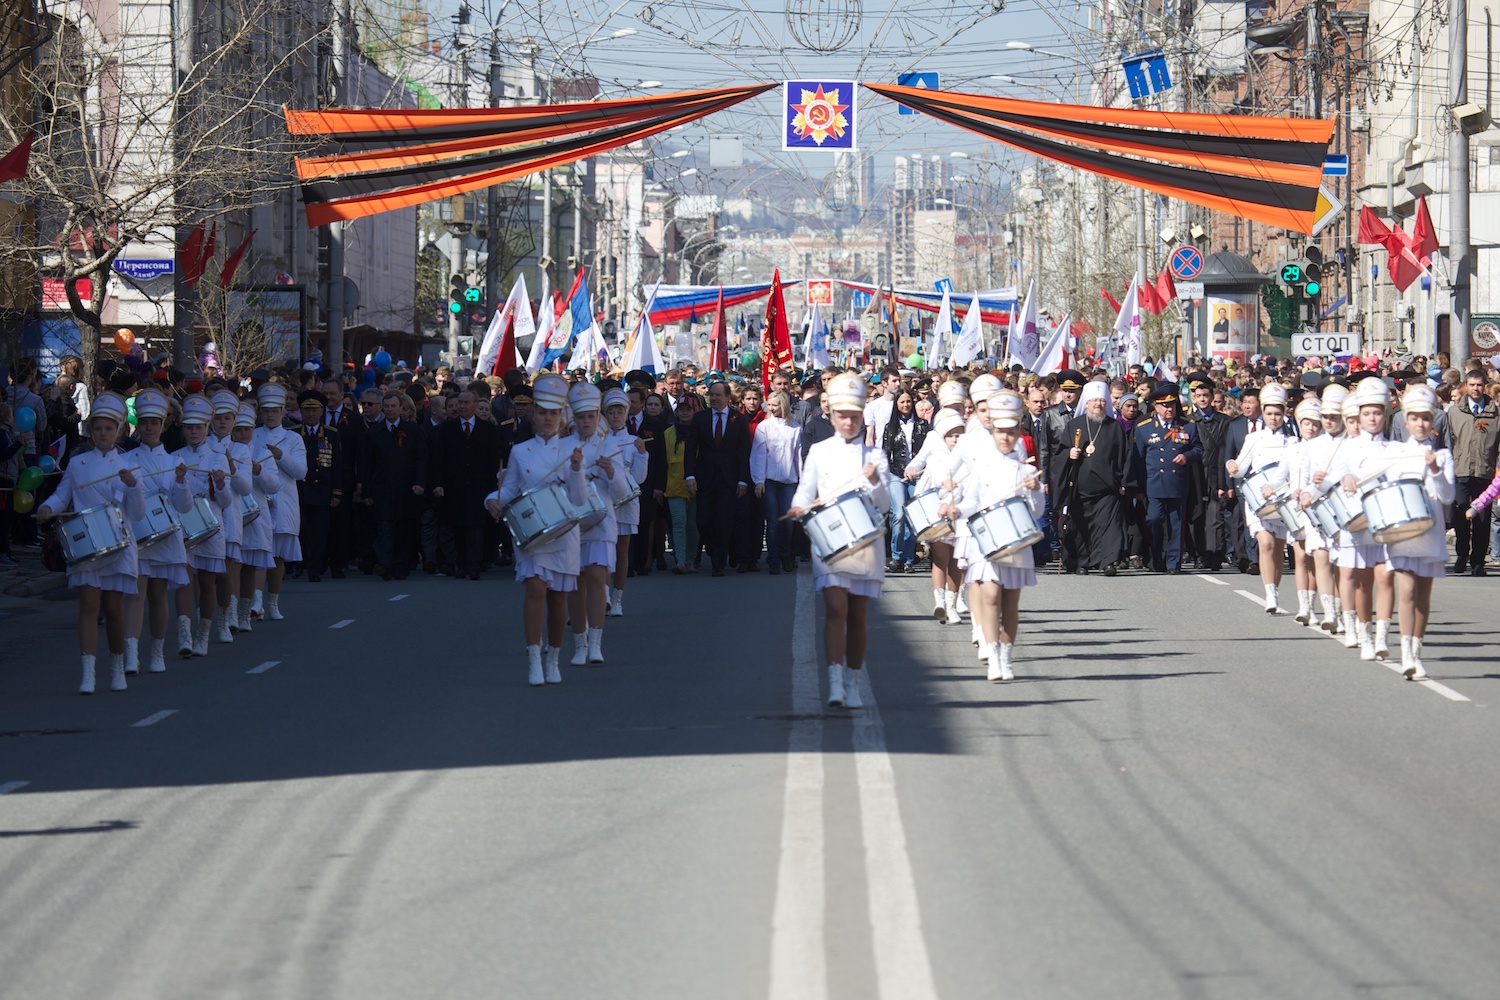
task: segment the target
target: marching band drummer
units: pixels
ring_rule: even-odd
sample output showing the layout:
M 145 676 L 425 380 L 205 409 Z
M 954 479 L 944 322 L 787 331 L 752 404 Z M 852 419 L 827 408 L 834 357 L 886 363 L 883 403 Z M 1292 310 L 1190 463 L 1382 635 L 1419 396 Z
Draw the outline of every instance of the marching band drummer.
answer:
M 230 469 L 229 486 L 232 504 L 223 519 L 226 570 L 217 580 L 218 606 L 212 619 L 215 635 L 219 642 L 232 642 L 232 632 L 238 631 L 238 594 L 241 575 L 241 554 L 244 531 L 241 498 L 252 493 L 249 447 L 233 440 L 233 432 L 239 411 L 239 399 L 232 391 L 220 389 L 209 397 L 213 408 L 210 443 L 227 457 Z
M 244 633 L 252 630 L 252 597 L 254 593 L 257 573 L 270 572 L 275 566 L 274 516 L 273 511 L 277 495 L 282 487 L 281 476 L 269 453 L 262 449 L 253 453 L 253 437 L 256 425 L 256 410 L 253 401 L 241 401 L 238 407 L 231 434 L 234 445 L 243 448 L 246 456 L 246 470 L 250 478 L 251 494 L 262 513 L 243 526 L 238 554 L 239 570 L 237 613 L 237 631 Z
M 867 382 L 850 372 L 833 377 L 826 390 L 835 435 L 812 446 L 804 460 L 802 476 L 786 516 L 800 519 L 817 500 L 835 497 L 858 484 L 882 516 L 889 510 L 886 457 L 882 448 L 865 444 L 864 409 L 868 392 Z M 813 552 L 814 587 L 823 593 L 825 612 L 824 641 L 828 662 L 829 706 L 862 707 L 857 674 L 862 669 L 867 643 L 868 601 L 881 595 L 885 571 L 881 544 L 869 545 L 830 564 Z
M 1039 473 L 1024 462 L 1022 454 L 1017 450 L 1025 401 L 1017 394 L 1003 390 L 989 398 L 989 415 L 995 449 L 970 461 L 968 477 L 959 485 L 953 502 L 946 506 L 945 514 L 963 523 L 969 516 L 1010 496 L 1022 495 L 1034 519 L 1040 519 L 1046 506 Z M 1032 548 L 1029 544 L 1018 552 L 995 561 L 976 551 L 967 568 L 965 580 L 975 587 L 974 619 L 981 625 L 990 682 L 1013 680 L 1013 654 L 1018 630 L 1021 589 L 1036 585 Z
M 190 622 L 192 603 L 186 551 L 181 530 L 174 530 L 158 540 L 138 546 L 138 591 L 124 600 L 127 633 L 125 671 L 127 675 L 138 673 L 138 644 L 144 614 L 149 610 L 150 657 L 147 670 L 154 673 L 165 672 L 164 645 L 167 630 L 169 587 L 178 615 Z M 143 499 L 161 493 L 171 508 L 180 514 L 192 508 L 192 496 L 187 483 L 187 471 L 177 457 L 167 452 L 160 440 L 169 406 L 167 397 L 155 388 L 146 388 L 134 396 L 139 446 L 129 454 L 142 485 Z M 186 647 L 191 656 L 191 633 Z
M 1414 446 L 1424 449 L 1421 477 L 1433 514 L 1433 523 L 1423 534 L 1411 539 L 1387 544 L 1388 561 L 1395 575 L 1398 591 L 1403 675 L 1410 680 L 1422 680 L 1428 676 L 1420 656 L 1430 610 L 1433 579 L 1444 576 L 1447 556 L 1445 512 L 1453 502 L 1456 486 L 1452 452 L 1441 445 L 1433 430 L 1434 415 L 1441 411 L 1436 395 L 1427 385 L 1419 383 L 1408 387 L 1400 399 L 1409 443 L 1387 445 L 1387 453 L 1391 457 Z
M 1353 535 L 1348 531 L 1340 529 L 1336 540 L 1330 540 L 1331 560 L 1337 580 L 1340 611 L 1340 631 L 1343 635 L 1343 643 L 1346 648 L 1359 647 L 1358 617 L 1356 610 L 1356 589 L 1353 571 L 1355 559 Z M 1352 392 L 1346 392 L 1339 406 L 1344 429 L 1342 437 L 1346 447 L 1359 436 L 1359 403 Z M 1343 488 L 1336 477 L 1334 489 Z M 1330 467 L 1330 477 L 1335 472 Z
M 559 658 L 568 608 L 566 595 L 577 590 L 580 567 L 580 533 L 576 525 L 552 541 L 524 548 L 518 543 L 515 552 L 516 579 L 524 585 L 523 626 L 528 662 L 528 683 L 533 686 L 561 682 Z M 522 494 L 548 483 L 564 484 L 569 502 L 576 506 L 585 500 L 584 454 L 572 437 L 562 437 L 563 409 L 568 400 L 568 385 L 561 375 L 543 371 L 533 382 L 531 420 L 534 436 L 514 446 L 498 491 L 486 498 L 486 507 L 498 521 L 504 508 Z
M 301 435 L 284 427 L 286 391 L 280 384 L 270 383 L 262 386 L 258 395 L 258 410 L 262 425 L 253 432 L 251 448 L 257 453 L 270 453 L 269 465 L 281 480 L 274 505 L 273 536 L 275 566 L 265 572 L 264 616 L 268 620 L 279 620 L 284 617 L 279 608 L 279 597 L 287 563 L 301 560 L 300 533 L 301 516 L 296 483 L 307 475 L 306 451 Z
M 1314 599 L 1318 593 L 1319 582 L 1316 570 L 1316 552 L 1320 550 L 1320 537 L 1311 519 L 1303 517 L 1303 526 L 1297 531 L 1287 531 L 1294 553 L 1294 571 L 1298 597 L 1298 609 L 1295 620 L 1300 624 L 1315 625 Z M 1299 508 L 1305 507 L 1301 497 L 1306 488 L 1305 470 L 1307 454 L 1322 433 L 1321 402 L 1314 396 L 1309 396 L 1297 404 L 1294 414 L 1301 439 L 1290 444 L 1287 451 L 1289 463 L 1289 482 L 1293 497 L 1297 497 Z
M 615 480 L 623 481 L 623 475 L 616 476 L 616 466 L 600 428 L 602 396 L 598 388 L 587 382 L 578 382 L 568 390 L 568 399 L 574 422 L 573 442 L 582 452 L 586 479 L 598 482 L 597 488 L 605 499 L 605 515 L 596 525 L 581 529 L 579 586 L 568 598 L 568 609 L 573 628 L 574 653 L 570 665 L 603 664 L 602 639 L 610 579 L 616 564 L 618 527 L 612 500 Z
M 917 480 L 914 495 L 941 488 L 958 474 L 957 446 L 964 429 L 964 417 L 953 409 L 945 407 L 936 415 L 933 432 L 927 436 L 916 458 L 906 466 L 906 478 Z M 956 562 L 953 536 L 928 543 L 934 601 L 934 616 L 944 625 L 958 625 L 963 623 L 957 605 L 963 575 Z M 958 383 L 944 383 L 943 390 Z
M 1342 404 L 1347 392 L 1345 387 L 1333 383 L 1326 388 L 1318 405 L 1322 432 L 1308 439 L 1305 433 L 1293 476 L 1301 507 L 1305 510 L 1320 496 L 1336 453 L 1340 449 L 1343 438 Z M 1325 537 L 1315 520 L 1309 517 L 1303 539 L 1305 548 L 1313 563 L 1314 579 L 1323 610 L 1322 630 L 1335 634 L 1341 623 L 1338 574 L 1332 563 L 1333 549 L 1337 544 L 1338 539 Z M 1299 404 L 1299 414 L 1305 404 Z
M 203 540 L 186 546 L 187 564 L 196 582 L 197 626 L 193 627 L 191 618 L 179 614 L 178 623 L 179 654 L 189 656 L 207 656 L 213 615 L 217 614 L 217 578 L 226 571 L 225 538 L 222 524 L 235 501 L 228 486 L 229 466 L 227 457 L 207 441 L 213 413 L 212 404 L 202 395 L 192 395 L 183 400 L 181 422 L 187 444 L 172 455 L 187 472 L 186 485 L 195 498 L 207 498 L 216 511 L 221 527 Z M 181 652 L 187 638 L 186 653 Z
M 623 389 L 611 388 L 603 394 L 602 405 L 607 431 L 603 439 L 606 450 L 628 470 L 637 487 L 646 481 L 649 458 L 645 441 L 625 429 L 629 414 L 629 398 Z M 638 532 L 640 516 L 640 499 L 639 494 L 614 508 L 618 534 L 612 585 L 607 591 L 607 616 L 623 616 L 623 592 L 629 571 L 631 538 Z M 629 484 L 623 473 L 611 480 L 611 502 L 617 502 L 628 493 Z
M 1390 404 L 1390 389 L 1380 377 L 1370 377 L 1360 380 L 1345 401 L 1346 418 L 1351 408 L 1357 413 L 1358 429 L 1341 450 L 1332 474 L 1346 492 L 1358 496 L 1363 476 L 1380 465 L 1386 444 L 1383 432 Z M 1350 533 L 1350 544 L 1341 553 L 1344 557 L 1343 566 L 1352 574 L 1354 631 L 1362 660 L 1374 660 L 1388 654 L 1385 641 L 1389 626 L 1389 611 L 1378 627 L 1374 619 L 1376 610 L 1376 568 L 1386 560 L 1385 548 L 1367 530 Z M 1345 603 L 1346 627 L 1351 605 Z
M 993 453 L 995 447 L 991 433 L 989 403 L 992 396 L 1004 390 L 1004 386 L 996 376 L 985 373 L 975 378 L 969 388 L 970 415 L 957 447 L 956 476 L 945 484 L 950 492 L 967 470 L 971 457 Z M 983 635 L 977 618 L 972 615 L 970 597 L 974 588 L 967 583 L 959 589 L 956 607 L 960 614 L 969 614 L 971 619 L 971 643 L 978 651 L 978 659 L 983 661 L 987 658 L 984 650 Z M 966 571 L 969 563 L 983 557 L 973 550 L 967 523 L 960 519 L 955 525 L 956 540 L 954 557 L 959 568 Z
M 1257 540 L 1260 571 L 1266 594 L 1266 614 L 1280 614 L 1278 590 L 1284 567 L 1288 526 L 1276 515 L 1262 519 L 1256 511 L 1280 486 L 1289 480 L 1289 465 L 1292 457 L 1287 448 L 1291 441 L 1283 432 L 1288 398 L 1285 388 L 1274 382 L 1261 389 L 1259 396 L 1264 428 L 1247 435 L 1238 457 L 1225 462 L 1230 477 L 1243 480 L 1260 470 L 1268 476 L 1268 482 L 1253 497 L 1241 490 L 1245 506 L 1244 515 L 1248 533 Z
M 103 392 L 93 401 L 88 421 L 91 449 L 75 455 L 68 465 L 54 494 L 35 511 L 38 523 L 45 524 L 67 510 L 80 511 L 105 504 L 121 509 L 127 523 L 125 548 L 104 558 L 68 567 L 68 586 L 79 593 L 77 628 L 82 668 L 79 694 L 94 694 L 99 615 L 102 607 L 111 659 L 111 690 L 121 691 L 127 688 L 124 669 L 125 633 L 123 598 L 138 592 L 138 556 L 129 523 L 145 515 L 145 504 L 140 482 L 130 462 L 115 448 L 121 426 L 126 423 L 127 407 L 125 399 L 114 392 Z

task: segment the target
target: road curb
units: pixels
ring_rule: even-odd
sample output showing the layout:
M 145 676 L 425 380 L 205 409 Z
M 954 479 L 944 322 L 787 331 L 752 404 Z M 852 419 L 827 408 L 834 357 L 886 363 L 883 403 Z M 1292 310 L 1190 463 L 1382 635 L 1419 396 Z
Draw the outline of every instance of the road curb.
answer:
M 66 586 L 67 580 L 66 573 L 59 572 L 45 574 L 26 581 L 22 581 L 8 586 L 4 592 L 7 596 L 21 598 L 39 596 L 52 590 Z

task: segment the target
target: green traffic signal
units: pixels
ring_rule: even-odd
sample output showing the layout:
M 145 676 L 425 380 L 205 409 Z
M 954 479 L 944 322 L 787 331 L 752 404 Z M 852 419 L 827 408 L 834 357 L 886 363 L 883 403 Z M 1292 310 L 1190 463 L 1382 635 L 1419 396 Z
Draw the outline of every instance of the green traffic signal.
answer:
M 1320 284 L 1316 281 L 1309 280 L 1304 287 L 1305 293 L 1311 297 L 1316 297 L 1320 295 L 1321 289 Z
M 482 300 L 481 289 L 473 287 L 468 287 L 463 291 L 465 301 L 471 304 L 479 303 Z
M 450 312 L 455 315 L 461 314 L 464 308 L 464 304 L 460 302 L 450 302 L 448 307 Z

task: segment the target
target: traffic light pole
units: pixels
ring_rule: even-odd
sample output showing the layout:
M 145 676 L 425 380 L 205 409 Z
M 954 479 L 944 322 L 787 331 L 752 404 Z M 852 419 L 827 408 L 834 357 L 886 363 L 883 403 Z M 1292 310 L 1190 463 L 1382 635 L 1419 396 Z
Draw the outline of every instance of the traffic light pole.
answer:
M 451 270 L 450 286 L 454 285 L 454 279 L 467 285 L 466 243 L 462 234 L 450 232 L 451 250 L 449 257 Z M 459 338 L 463 334 L 468 314 L 467 308 L 463 308 L 456 312 L 450 309 L 448 329 L 448 352 L 451 358 L 456 358 L 459 350 Z
M 1450 243 L 1448 256 L 1451 273 L 1451 306 L 1449 330 L 1449 347 L 1452 366 L 1461 371 L 1470 354 L 1470 181 L 1469 134 L 1455 121 L 1449 140 Z M 1468 103 L 1467 86 L 1467 0 L 1450 0 L 1449 76 L 1451 108 L 1458 108 Z

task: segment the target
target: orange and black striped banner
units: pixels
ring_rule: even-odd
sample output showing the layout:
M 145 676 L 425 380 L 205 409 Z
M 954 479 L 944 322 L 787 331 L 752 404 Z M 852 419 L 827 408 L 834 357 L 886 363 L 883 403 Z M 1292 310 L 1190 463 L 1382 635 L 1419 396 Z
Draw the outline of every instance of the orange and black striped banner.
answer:
M 1323 162 L 1335 123 L 1325 119 L 1290 119 L 1054 104 L 869 83 L 867 89 L 926 114 L 1026 152 L 1177 199 L 1298 232 L 1308 232 L 1313 225 Z
M 285 111 L 289 134 L 324 137 L 326 149 L 296 161 L 310 227 L 389 211 L 471 191 L 591 157 L 722 110 L 773 88 L 772 83 L 623 100 L 485 109 Z

